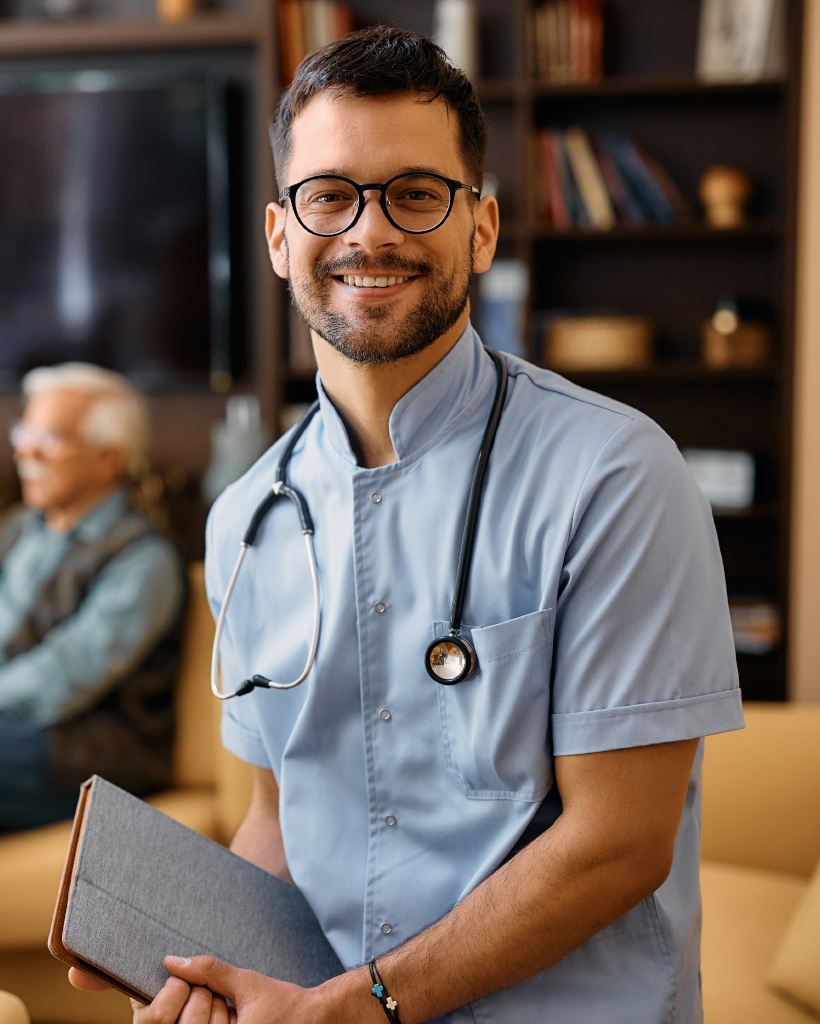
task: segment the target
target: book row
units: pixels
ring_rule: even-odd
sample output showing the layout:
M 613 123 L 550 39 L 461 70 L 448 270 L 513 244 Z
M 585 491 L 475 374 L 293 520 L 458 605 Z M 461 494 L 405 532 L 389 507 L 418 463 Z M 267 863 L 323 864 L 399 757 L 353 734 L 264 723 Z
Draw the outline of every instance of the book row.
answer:
M 537 216 L 556 230 L 585 229 L 606 231 L 620 224 L 640 226 L 649 224 L 670 225 L 690 222 L 693 218 L 693 208 L 664 168 L 638 142 L 616 132 L 588 133 L 580 127 L 572 126 L 565 129 L 549 128 L 541 130 L 534 138 L 534 193 Z
M 530 61 L 532 74 L 541 81 L 556 84 L 598 82 L 603 76 L 604 21 L 602 0 L 547 0 L 529 12 Z

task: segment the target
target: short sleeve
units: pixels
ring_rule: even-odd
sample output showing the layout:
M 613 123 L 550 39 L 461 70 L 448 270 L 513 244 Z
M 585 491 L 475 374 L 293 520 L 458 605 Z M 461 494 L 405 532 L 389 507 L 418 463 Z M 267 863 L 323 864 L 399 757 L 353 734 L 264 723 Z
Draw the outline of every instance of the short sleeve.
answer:
M 722 562 L 711 511 L 674 444 L 656 425 L 644 419 L 627 419 L 603 446 L 587 472 L 576 501 L 557 603 L 553 666 L 552 717 L 554 756 L 584 753 L 686 739 L 743 727 L 743 719 Z
M 270 768 L 269 759 L 258 727 L 252 701 L 247 697 L 235 697 L 222 701 L 221 736 L 224 747 L 239 758 L 251 764 L 265 768 Z M 215 623 L 218 618 L 231 568 L 225 564 L 233 558 L 238 545 L 234 546 L 219 528 L 220 504 L 218 500 L 209 514 L 206 531 L 205 582 L 208 600 Z M 248 676 L 231 634 L 230 626 L 227 621 L 220 642 L 220 676 L 223 690 L 233 690 Z

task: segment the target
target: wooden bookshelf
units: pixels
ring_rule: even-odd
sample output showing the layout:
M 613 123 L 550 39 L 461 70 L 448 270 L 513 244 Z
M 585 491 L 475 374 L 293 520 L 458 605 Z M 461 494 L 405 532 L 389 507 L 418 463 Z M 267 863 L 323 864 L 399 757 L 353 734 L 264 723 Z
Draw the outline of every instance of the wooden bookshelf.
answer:
M 604 306 L 652 316 L 657 325 L 656 365 L 639 372 L 573 374 L 571 379 L 642 409 L 664 427 L 681 447 L 738 448 L 755 452 L 762 475 L 755 506 L 741 514 L 715 515 L 730 589 L 758 589 L 781 608 L 787 636 L 797 168 L 799 160 L 800 57 L 804 0 L 789 0 L 789 66 L 784 80 L 720 84 L 699 82 L 694 73 L 700 0 L 608 0 L 603 79 L 597 83 L 556 85 L 535 80 L 528 64 L 527 20 L 538 0 L 476 0 L 480 22 L 481 66 L 477 84 L 491 128 L 488 170 L 496 177 L 503 224 L 498 255 L 523 260 L 529 271 L 528 339 L 535 359 L 539 357 L 539 324 L 552 309 L 595 310 Z M 282 284 L 272 275 L 257 221 L 275 189 L 266 132 L 280 89 L 274 0 L 222 0 L 221 10 L 178 25 L 165 25 L 151 18 L 149 0 L 127 0 L 133 16 L 55 24 L 7 20 L 0 22 L 0 61 L 81 62 L 154 60 L 163 55 L 207 62 L 229 52 L 242 68 L 249 99 L 252 161 L 243 185 L 243 210 L 252 224 L 253 253 L 248 272 L 248 373 L 237 387 L 258 392 L 267 422 L 274 428 L 283 402 L 309 401 L 313 393 L 312 376 L 290 372 L 287 361 L 287 299 Z M 534 214 L 528 155 L 531 135 L 541 128 L 576 124 L 592 132 L 610 128 L 636 137 L 664 166 L 699 213 L 694 222 L 670 227 L 617 227 L 607 232 L 552 230 Z M 740 293 L 768 300 L 776 313 L 771 364 L 756 370 L 713 371 L 700 364 L 700 325 L 723 293 Z M 746 227 L 717 232 L 702 221 L 696 187 L 705 168 L 720 162 L 748 167 L 758 187 Z M 351 0 L 356 24 L 391 23 L 430 34 L 435 0 Z M 785 643 L 772 654 L 739 658 L 745 696 L 775 700 L 785 696 L 788 659 Z M 165 464 L 183 463 L 193 476 L 202 467 L 202 439 L 194 447 L 174 430 L 162 438 Z M 208 395 L 186 397 L 187 408 L 200 408 L 198 432 L 205 432 L 221 402 Z

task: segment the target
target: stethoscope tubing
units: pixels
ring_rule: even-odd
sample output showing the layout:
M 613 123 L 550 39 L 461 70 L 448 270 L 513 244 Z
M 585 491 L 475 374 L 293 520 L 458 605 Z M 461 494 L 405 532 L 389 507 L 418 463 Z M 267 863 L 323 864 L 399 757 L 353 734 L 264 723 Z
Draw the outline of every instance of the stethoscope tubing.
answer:
M 287 484 L 287 468 L 294 448 L 319 408 L 318 400 L 308 410 L 290 440 L 280 460 L 276 481 L 255 510 L 240 545 L 240 551 L 228 582 L 216 622 L 211 661 L 211 691 L 218 699 L 223 700 L 246 694 L 256 687 L 283 690 L 291 689 L 305 680 L 315 661 L 321 621 L 320 585 L 313 541 L 314 528 L 306 500 L 298 490 Z M 221 691 L 219 677 L 219 651 L 227 611 L 238 575 L 248 550 L 254 543 L 259 527 L 272 506 L 281 497 L 287 497 L 295 506 L 299 516 L 305 541 L 313 588 L 313 627 L 308 654 L 303 671 L 296 679 L 286 683 L 277 682 L 256 674 L 231 692 Z M 494 402 L 483 436 L 469 494 L 460 548 L 449 626 L 450 635 L 467 656 L 467 666 L 463 674 L 449 680 L 438 678 L 440 682 L 459 682 L 475 669 L 475 656 L 471 644 L 458 637 L 473 553 L 479 507 L 489 460 L 506 397 L 508 374 L 506 359 L 488 346 L 484 347 L 495 365 L 497 380 Z M 430 666 L 430 650 L 447 638 L 439 637 L 429 646 L 425 657 L 428 672 L 437 678 Z

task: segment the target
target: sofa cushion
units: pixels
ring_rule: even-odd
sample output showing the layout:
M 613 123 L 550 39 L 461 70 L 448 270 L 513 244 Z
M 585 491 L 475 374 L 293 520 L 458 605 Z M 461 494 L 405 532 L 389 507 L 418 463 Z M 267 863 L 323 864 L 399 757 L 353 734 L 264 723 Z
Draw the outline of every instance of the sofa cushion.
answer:
M 776 950 L 807 887 L 806 879 L 785 873 L 704 861 L 700 867 L 703 902 L 702 977 L 705 1020 L 721 1024 L 806 1024 L 813 1019 L 800 1008 L 768 989 L 765 979 Z
M 820 1016 L 820 861 L 779 946 L 768 976 L 768 981 L 782 991 L 810 1007 Z

